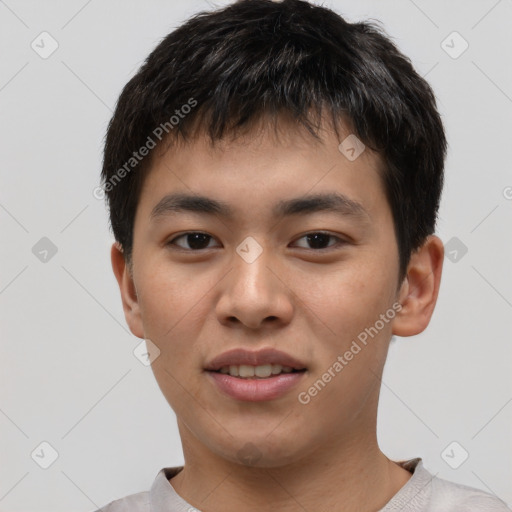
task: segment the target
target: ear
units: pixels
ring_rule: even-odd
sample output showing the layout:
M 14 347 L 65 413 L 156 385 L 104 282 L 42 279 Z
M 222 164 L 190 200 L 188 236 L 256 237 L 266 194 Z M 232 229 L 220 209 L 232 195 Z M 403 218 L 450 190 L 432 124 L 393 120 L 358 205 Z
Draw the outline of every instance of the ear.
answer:
M 402 307 L 394 319 L 392 333 L 398 336 L 411 336 L 421 333 L 429 324 L 437 300 L 441 278 L 444 255 L 444 247 L 442 242 L 436 235 L 429 235 L 421 247 L 416 250 L 411 256 L 406 275 L 402 283 L 399 293 L 399 301 Z
M 140 309 L 132 274 L 126 261 L 121 246 L 116 242 L 112 245 L 111 252 L 111 259 L 113 271 L 119 286 L 120 290 L 125 318 L 132 333 L 139 338 L 144 339 L 144 334 Z

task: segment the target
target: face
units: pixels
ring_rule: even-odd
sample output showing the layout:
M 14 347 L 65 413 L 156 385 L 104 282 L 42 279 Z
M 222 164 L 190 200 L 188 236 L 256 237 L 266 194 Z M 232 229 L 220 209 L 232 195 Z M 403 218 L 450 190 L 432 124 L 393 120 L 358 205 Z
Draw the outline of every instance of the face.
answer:
M 270 132 L 249 134 L 234 141 L 225 141 L 212 148 L 204 137 L 175 147 L 155 158 L 142 188 L 135 220 L 133 254 L 133 297 L 125 290 L 127 319 L 133 333 L 154 343 L 161 352 L 151 365 L 159 386 L 177 416 L 184 443 L 199 452 L 239 463 L 248 460 L 262 467 L 278 467 L 342 443 L 355 445 L 374 435 L 379 383 L 397 311 L 399 260 L 392 216 L 379 172 L 379 158 L 368 149 L 352 162 L 338 148 L 340 142 L 332 131 L 324 130 L 321 144 L 288 125 L 277 138 Z M 232 373 L 250 371 L 257 363 L 261 377 L 243 378 L 225 374 L 229 356 L 211 370 L 216 358 L 237 348 L 244 352 L 249 370 L 233 365 Z M 269 371 L 278 372 L 283 352 L 295 361 L 295 370 L 265 377 Z M 205 202 L 176 200 L 176 194 L 206 198 Z M 256 358 L 266 350 L 267 358 Z

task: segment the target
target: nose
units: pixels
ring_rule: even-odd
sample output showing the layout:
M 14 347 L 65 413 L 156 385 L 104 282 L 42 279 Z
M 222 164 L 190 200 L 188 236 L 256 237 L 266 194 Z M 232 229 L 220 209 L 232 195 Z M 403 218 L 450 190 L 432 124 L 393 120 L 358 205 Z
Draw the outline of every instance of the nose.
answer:
M 293 293 L 282 270 L 276 258 L 266 248 L 256 260 L 249 263 L 235 253 L 233 260 L 233 266 L 222 283 L 222 289 L 216 307 L 217 318 L 223 325 L 232 326 L 244 326 L 250 329 L 260 329 L 266 326 L 282 327 L 290 322 L 294 312 L 293 299 Z

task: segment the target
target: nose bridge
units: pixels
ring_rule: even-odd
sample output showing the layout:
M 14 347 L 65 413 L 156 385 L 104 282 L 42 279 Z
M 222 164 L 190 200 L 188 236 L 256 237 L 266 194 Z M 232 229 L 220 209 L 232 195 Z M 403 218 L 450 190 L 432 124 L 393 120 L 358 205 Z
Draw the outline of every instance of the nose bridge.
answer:
M 232 267 L 223 288 L 222 295 L 219 299 L 217 310 L 219 320 L 223 322 L 236 319 L 240 322 L 254 328 L 258 326 L 266 319 L 270 317 L 274 320 L 289 321 L 292 309 L 286 288 L 276 274 L 277 260 L 268 248 L 262 246 L 254 240 L 246 239 L 237 248 L 233 256 Z
M 276 283 L 273 282 L 275 275 L 270 269 L 272 266 L 272 255 L 269 249 L 262 246 L 253 239 L 245 240 L 236 248 L 236 254 L 233 259 L 233 269 L 231 277 L 231 287 L 237 299 L 243 301 L 245 300 L 263 304 L 268 302 Z

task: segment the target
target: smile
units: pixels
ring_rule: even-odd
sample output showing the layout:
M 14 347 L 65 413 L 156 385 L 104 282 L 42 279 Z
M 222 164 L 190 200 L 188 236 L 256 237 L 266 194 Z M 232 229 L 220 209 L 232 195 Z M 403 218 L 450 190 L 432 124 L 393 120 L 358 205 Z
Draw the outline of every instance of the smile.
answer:
M 233 377 L 237 377 L 245 379 L 248 378 L 266 378 L 284 373 L 291 373 L 304 370 L 296 370 L 291 367 L 278 364 L 266 364 L 264 365 L 255 366 L 249 365 L 232 365 L 220 367 L 219 373 L 224 374 L 228 374 Z
M 290 370 L 285 372 L 283 367 L 282 372 L 265 377 L 259 377 L 254 375 L 256 368 L 262 368 L 250 366 L 250 371 L 254 374 L 250 377 L 233 376 L 229 373 L 222 373 L 219 371 L 207 371 L 206 374 L 211 380 L 215 388 L 224 395 L 237 400 L 250 402 L 267 401 L 274 400 L 285 395 L 300 383 L 306 374 L 306 370 Z M 234 368 L 240 371 L 239 367 L 235 366 Z M 242 371 L 244 367 L 245 365 L 241 365 Z M 268 374 L 268 368 L 265 369 Z M 263 365 L 266 367 L 271 365 Z

